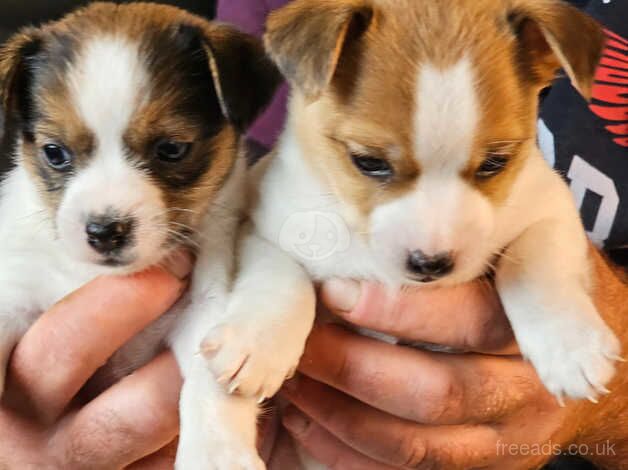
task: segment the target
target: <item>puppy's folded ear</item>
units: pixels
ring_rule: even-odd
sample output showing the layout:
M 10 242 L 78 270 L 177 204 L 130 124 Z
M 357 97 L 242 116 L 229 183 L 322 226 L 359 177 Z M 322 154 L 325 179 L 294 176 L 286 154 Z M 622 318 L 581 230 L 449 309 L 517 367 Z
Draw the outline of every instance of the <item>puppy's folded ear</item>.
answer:
M 32 101 L 32 84 L 38 57 L 42 49 L 43 41 L 40 30 L 29 28 L 15 34 L 0 50 L 0 106 L 5 115 L 5 128 L 14 123 L 21 126 L 27 138 L 31 132 L 29 128 L 34 112 Z
M 221 109 L 226 118 L 240 131 L 244 131 L 270 102 L 278 85 L 281 81 L 281 74 L 266 54 L 260 41 L 250 35 L 240 32 L 229 26 L 221 24 L 213 24 L 211 30 L 205 35 L 204 48 L 208 58 L 215 89 L 219 100 Z
M 374 10 L 363 0 L 328 0 L 324 1 L 296 0 L 284 7 L 272 13 L 267 22 L 266 33 L 264 38 L 267 51 L 293 86 L 298 89 L 308 98 L 315 99 L 329 86 L 333 79 L 343 52 L 351 42 L 357 41 L 367 30 L 372 20 Z
M 586 99 L 590 99 L 595 72 L 602 55 L 605 43 L 604 33 L 600 25 L 592 18 L 574 7 L 559 0 L 518 0 L 508 19 L 520 43 L 519 58 L 526 74 L 540 86 L 546 86 L 553 80 L 558 69 L 562 68 L 569 77 L 573 85 Z

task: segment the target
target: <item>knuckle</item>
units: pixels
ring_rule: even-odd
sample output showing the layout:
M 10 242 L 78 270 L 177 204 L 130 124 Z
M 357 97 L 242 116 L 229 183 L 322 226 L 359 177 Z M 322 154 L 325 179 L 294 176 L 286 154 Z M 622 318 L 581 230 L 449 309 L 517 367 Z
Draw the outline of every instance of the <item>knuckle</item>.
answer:
M 332 373 L 333 378 L 338 384 L 346 383 L 351 375 L 351 363 L 348 356 L 346 352 L 341 352 L 338 357 L 335 363 L 335 366 Z
M 407 435 L 400 437 L 398 447 L 395 453 L 395 458 L 403 468 L 416 469 L 427 463 L 427 455 L 424 441 L 413 433 L 407 433 Z
M 421 422 L 446 424 L 448 420 L 464 402 L 465 394 L 463 384 L 455 378 L 453 374 L 448 374 L 440 378 L 430 392 L 424 395 L 421 401 L 423 405 L 420 418 Z M 425 395 L 428 395 L 426 399 Z
M 479 350 L 490 349 L 496 341 L 496 329 L 494 325 L 490 325 L 483 319 L 479 318 L 474 321 L 469 322 L 466 328 L 462 343 L 462 347 L 465 349 L 474 350 Z
M 107 454 L 109 449 L 115 441 L 126 442 L 131 438 L 131 434 L 130 430 L 121 425 L 117 415 L 112 411 L 108 411 L 99 414 L 88 420 L 81 421 L 80 426 L 73 426 L 69 432 L 65 447 L 65 460 L 69 468 L 83 469 L 94 468 L 95 462 L 101 461 L 103 456 Z

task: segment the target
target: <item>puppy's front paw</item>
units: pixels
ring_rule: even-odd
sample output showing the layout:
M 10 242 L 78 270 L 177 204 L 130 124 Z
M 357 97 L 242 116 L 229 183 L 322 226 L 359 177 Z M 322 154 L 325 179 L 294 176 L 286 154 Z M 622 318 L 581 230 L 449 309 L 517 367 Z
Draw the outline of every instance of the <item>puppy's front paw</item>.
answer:
M 201 352 L 208 361 L 210 368 L 220 384 L 230 393 L 237 393 L 246 397 L 253 397 L 261 401 L 274 395 L 286 379 L 293 375 L 304 348 L 304 340 L 298 335 L 290 336 L 289 332 L 284 332 L 280 335 L 275 331 L 262 332 L 252 324 L 247 324 L 243 321 L 237 321 L 224 325 L 220 325 L 209 332 L 201 346 Z
M 547 335 L 540 331 L 536 338 L 519 339 L 522 352 L 532 363 L 545 386 L 558 400 L 561 405 L 565 396 L 577 399 L 587 398 L 596 404 L 598 395 L 610 393 L 606 387 L 615 373 L 615 361 L 620 360 L 621 345 L 618 339 L 603 321 L 595 315 L 595 322 L 592 318 L 584 319 L 574 319 L 570 322 L 562 325 L 558 322 L 547 321 L 554 326 L 552 334 Z

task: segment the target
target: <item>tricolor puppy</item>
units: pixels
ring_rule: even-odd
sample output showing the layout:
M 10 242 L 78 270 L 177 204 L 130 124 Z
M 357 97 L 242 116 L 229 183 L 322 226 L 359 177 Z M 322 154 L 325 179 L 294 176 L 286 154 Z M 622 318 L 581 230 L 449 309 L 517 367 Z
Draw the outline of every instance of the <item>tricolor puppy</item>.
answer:
M 252 316 L 248 304 L 230 306 L 228 296 L 235 267 L 236 236 L 243 207 L 245 161 L 237 152 L 241 133 L 271 97 L 280 75 L 256 41 L 226 26 L 211 23 L 172 7 L 149 4 L 95 3 L 57 22 L 38 29 L 26 29 L 11 39 L 0 53 L 0 94 L 6 114 L 5 140 L 16 165 L 3 183 L 0 205 L 0 310 L 0 391 L 3 385 L 6 363 L 13 347 L 40 312 L 100 274 L 128 274 L 167 260 L 174 250 L 185 246 L 196 251 L 198 260 L 189 291 L 175 313 L 169 313 L 112 358 L 104 375 L 118 377 L 144 364 L 167 344 L 173 348 L 185 380 L 181 396 L 181 431 L 177 467 L 181 469 L 263 468 L 255 448 L 256 400 L 233 397 L 223 392 L 199 350 L 205 334 L 219 328 L 230 315 Z M 252 374 L 250 386 L 261 396 L 272 395 L 299 357 L 300 351 Z M 240 258 L 246 262 L 247 252 L 261 243 L 244 233 Z M 263 245 L 264 257 L 272 263 L 272 248 Z M 305 282 L 306 302 L 314 300 L 304 276 Z M 306 324 L 298 341 L 303 342 L 309 328 Z
M 561 400 L 563 396 L 595 399 L 612 376 L 621 345 L 598 314 L 589 295 L 591 285 L 586 237 L 567 185 L 544 161 L 535 142 L 539 91 L 549 84 L 561 66 L 583 96 L 587 99 L 604 42 L 602 31 L 592 19 L 558 0 L 460 0 L 438 1 L 391 0 L 296 0 L 270 16 L 265 39 L 267 50 L 293 86 L 288 123 L 274 156 L 262 167 L 254 219 L 260 234 L 292 254 L 317 281 L 336 277 L 377 280 L 392 286 L 430 287 L 445 286 L 471 281 L 495 266 L 495 282 L 523 355 L 532 362 L 545 386 Z

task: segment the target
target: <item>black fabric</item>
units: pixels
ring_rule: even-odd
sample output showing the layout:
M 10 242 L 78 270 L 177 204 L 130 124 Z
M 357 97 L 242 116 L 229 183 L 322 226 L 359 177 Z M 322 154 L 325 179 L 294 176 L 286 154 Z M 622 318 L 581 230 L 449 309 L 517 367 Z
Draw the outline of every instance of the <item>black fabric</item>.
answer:
M 584 459 L 580 457 L 574 456 L 566 456 L 557 459 L 551 463 L 545 466 L 543 470 L 596 470 L 596 467 L 589 462 Z
M 579 205 L 584 224 L 591 238 L 608 252 L 615 263 L 628 267 L 628 2 L 615 0 L 590 0 L 584 9 L 605 26 L 609 42 L 596 76 L 592 102 L 588 105 L 573 88 L 567 78 L 560 79 L 552 88 L 542 105 L 539 140 L 548 160 L 555 161 L 555 167 L 569 183 Z

